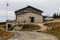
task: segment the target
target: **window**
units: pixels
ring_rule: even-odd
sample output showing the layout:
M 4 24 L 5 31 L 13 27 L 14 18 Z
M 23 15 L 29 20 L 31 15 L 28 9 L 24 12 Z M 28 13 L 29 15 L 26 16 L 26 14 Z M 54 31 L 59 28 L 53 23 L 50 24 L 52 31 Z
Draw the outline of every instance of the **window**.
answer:
M 31 11 L 34 12 L 35 12 L 35 10 Z
M 29 10 L 24 10 L 24 12 L 29 12 Z
M 26 12 L 33 13 L 35 12 L 35 10 L 32 10 L 28 9 L 23 11 L 25 12 L 28 13 Z
M 26 10 L 23 11 L 26 12 Z

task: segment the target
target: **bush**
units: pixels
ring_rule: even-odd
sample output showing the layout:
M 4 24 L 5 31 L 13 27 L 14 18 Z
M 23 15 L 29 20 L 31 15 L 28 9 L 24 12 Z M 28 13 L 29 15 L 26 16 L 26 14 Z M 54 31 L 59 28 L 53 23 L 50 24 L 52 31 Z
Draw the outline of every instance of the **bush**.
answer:
M 36 30 L 40 29 L 40 26 L 32 24 L 24 24 L 22 30 L 33 31 L 31 30 Z

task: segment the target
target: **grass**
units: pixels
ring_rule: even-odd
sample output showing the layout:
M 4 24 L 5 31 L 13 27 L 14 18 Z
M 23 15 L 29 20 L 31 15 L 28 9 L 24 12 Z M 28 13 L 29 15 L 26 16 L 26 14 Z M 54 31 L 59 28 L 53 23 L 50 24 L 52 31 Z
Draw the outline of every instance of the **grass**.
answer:
M 0 40 L 6 40 L 14 36 L 14 33 L 6 31 L 1 28 L 0 29 Z
M 5 30 L 6 28 L 6 22 L 0 22 L 0 27 L 4 28 Z
M 14 33 L 10 32 L 9 32 L 5 30 L 6 24 L 5 22 L 0 22 L 0 40 L 6 40 L 14 36 Z
M 57 28 L 56 32 L 55 29 L 52 29 L 48 31 L 44 32 L 41 33 L 44 33 L 49 34 L 54 36 L 59 40 L 60 40 L 60 27 L 59 30 L 57 27 L 56 30 Z M 37 31 L 40 32 L 42 31 Z
M 53 30 L 45 32 L 44 33 L 50 34 L 57 37 L 58 39 L 59 40 L 60 40 L 60 32 L 52 31 Z
M 50 27 L 60 27 L 60 22 L 49 22 L 44 24 L 47 26 Z
M 45 23 L 45 25 L 49 26 L 47 27 L 51 27 L 53 28 L 43 33 L 47 33 L 57 37 L 58 39 L 59 40 L 60 40 L 60 22 L 51 22 L 49 23 Z

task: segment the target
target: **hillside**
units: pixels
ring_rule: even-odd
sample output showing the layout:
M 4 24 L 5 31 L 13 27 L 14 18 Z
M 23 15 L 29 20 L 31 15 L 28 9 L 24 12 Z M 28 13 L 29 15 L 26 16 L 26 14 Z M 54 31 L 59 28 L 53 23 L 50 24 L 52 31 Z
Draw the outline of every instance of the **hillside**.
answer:
M 6 40 L 14 35 L 14 33 L 6 31 L 2 28 L 0 28 L 0 40 Z
M 51 27 L 53 28 L 44 33 L 47 33 L 55 36 L 60 40 L 60 22 L 51 22 L 49 23 L 45 23 L 46 26 Z
M 5 29 L 6 27 L 6 22 L 0 22 L 0 27 L 1 27 Z
M 47 23 L 43 24 L 47 26 L 50 27 L 60 27 L 60 22 L 49 22 Z

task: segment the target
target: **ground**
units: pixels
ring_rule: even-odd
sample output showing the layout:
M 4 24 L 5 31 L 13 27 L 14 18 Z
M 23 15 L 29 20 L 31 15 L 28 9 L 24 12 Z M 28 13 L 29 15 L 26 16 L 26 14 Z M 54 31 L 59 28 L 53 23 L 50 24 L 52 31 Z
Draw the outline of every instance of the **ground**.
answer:
M 10 40 L 57 40 L 57 38 L 51 35 L 43 33 L 33 32 L 21 31 L 20 32 L 18 31 L 13 32 L 15 33 L 15 36 L 13 38 L 7 39 Z

